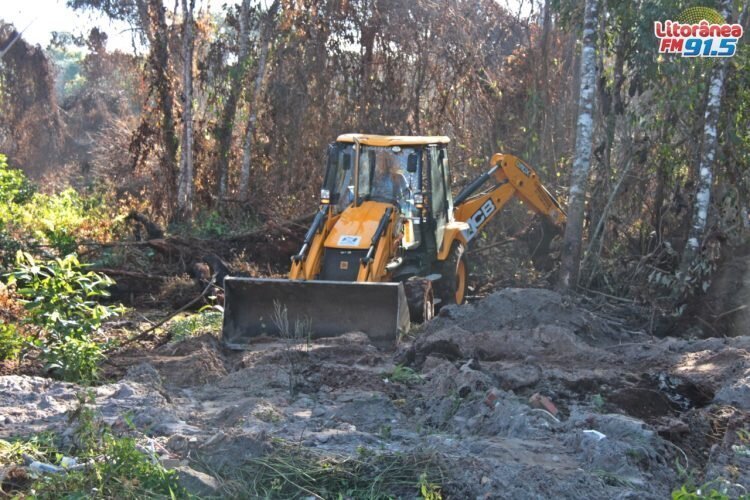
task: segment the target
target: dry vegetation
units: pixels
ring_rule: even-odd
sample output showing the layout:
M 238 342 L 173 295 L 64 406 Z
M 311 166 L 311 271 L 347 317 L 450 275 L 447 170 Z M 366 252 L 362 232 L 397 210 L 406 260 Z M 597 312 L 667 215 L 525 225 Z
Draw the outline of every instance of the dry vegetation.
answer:
M 206 11 L 205 2 L 149 0 L 67 0 L 70 9 L 94 11 L 131 24 L 139 52 L 109 51 L 104 31 L 55 35 L 48 47 L 33 46 L 18 35 L 12 18 L 0 22 L 0 492 L 54 498 L 67 493 L 107 497 L 178 496 L 188 490 L 199 496 L 337 498 L 524 496 L 724 498 L 747 496 L 750 444 L 747 328 L 750 297 L 750 51 L 745 37 L 729 60 L 659 56 L 652 21 L 672 18 L 693 3 L 681 1 L 534 1 L 531 13 L 516 12 L 495 0 L 238 0 Z M 530 260 L 538 230 L 522 203 L 507 207 L 469 249 L 471 306 L 450 309 L 391 352 L 380 352 L 358 335 L 312 342 L 303 333 L 238 354 L 218 345 L 224 275 L 283 276 L 316 210 L 327 145 L 343 132 L 449 136 L 454 193 L 483 171 L 493 152 L 513 152 L 534 165 L 546 185 L 566 206 L 576 154 L 585 4 L 599 8 L 585 43 L 595 45 L 590 175 L 582 200 L 580 277 L 568 296 L 534 289 L 555 287 L 566 248 L 555 241 L 548 266 Z M 748 30 L 750 10 L 744 2 L 708 2 Z M 37 475 L 35 462 L 59 467 L 63 456 L 76 457 L 80 470 Z M 708 90 L 722 74 L 718 103 Z M 707 221 L 695 218 L 706 199 Z M 695 253 L 686 242 L 697 235 L 700 245 Z

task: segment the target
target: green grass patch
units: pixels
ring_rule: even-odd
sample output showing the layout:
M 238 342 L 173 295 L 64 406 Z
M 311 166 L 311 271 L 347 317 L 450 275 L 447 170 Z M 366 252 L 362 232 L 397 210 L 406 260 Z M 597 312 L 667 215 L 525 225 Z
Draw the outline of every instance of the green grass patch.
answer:
M 423 383 L 424 381 L 422 376 L 411 368 L 397 365 L 388 377 L 389 380 L 396 383 L 400 383 L 408 385 L 414 385 Z
M 673 500 L 728 500 L 732 499 L 743 500 L 750 500 L 750 494 L 744 492 L 738 495 L 732 494 L 729 492 L 736 487 L 743 488 L 738 485 L 734 485 L 725 479 L 718 478 L 699 486 L 688 484 L 683 485 L 678 489 L 673 491 L 671 496 Z
M 292 445 L 282 444 L 264 457 L 251 459 L 242 466 L 231 470 L 224 478 L 224 493 L 231 497 L 284 499 L 315 498 L 338 499 L 352 498 L 361 499 L 420 498 L 428 500 L 442 500 L 441 486 L 444 476 L 434 456 L 426 455 L 366 452 L 354 457 L 318 453 Z
M 63 449 L 59 448 L 53 435 L 43 434 L 24 440 L 0 441 L 0 464 L 21 466 L 28 458 L 44 463 L 60 466 L 64 457 L 76 458 L 78 470 L 69 469 L 59 473 L 50 473 L 37 475 L 26 473 L 26 481 L 17 484 L 15 489 L 6 483 L 4 494 L 23 498 L 30 497 L 42 499 L 75 498 L 110 498 L 125 499 L 148 498 L 187 498 L 187 492 L 178 484 L 176 472 L 165 469 L 158 461 L 140 451 L 135 438 L 115 436 L 108 427 L 100 422 L 95 413 L 87 404 L 93 402 L 85 396 L 80 396 L 80 405 L 72 416 L 76 430 L 74 437 L 75 444 Z
M 180 341 L 195 336 L 207 333 L 216 333 L 221 329 L 223 316 L 221 312 L 214 310 L 207 310 L 196 314 L 191 314 L 176 318 L 169 323 L 168 327 L 168 331 L 173 341 Z

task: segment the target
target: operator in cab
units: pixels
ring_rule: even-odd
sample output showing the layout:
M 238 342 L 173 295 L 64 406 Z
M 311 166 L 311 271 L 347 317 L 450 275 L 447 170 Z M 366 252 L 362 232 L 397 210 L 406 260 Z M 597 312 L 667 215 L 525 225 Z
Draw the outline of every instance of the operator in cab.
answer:
M 408 216 L 412 216 L 413 206 L 412 193 L 407 179 L 402 169 L 398 158 L 389 154 L 381 154 L 377 157 L 372 186 L 372 196 L 397 202 L 402 214 Z

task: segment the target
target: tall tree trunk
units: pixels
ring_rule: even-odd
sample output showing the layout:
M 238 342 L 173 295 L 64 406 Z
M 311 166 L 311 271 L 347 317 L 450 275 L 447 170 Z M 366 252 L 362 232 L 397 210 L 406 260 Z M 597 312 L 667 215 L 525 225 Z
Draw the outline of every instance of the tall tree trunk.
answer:
M 160 161 L 161 171 L 163 176 L 166 196 L 166 215 L 171 218 L 174 212 L 177 188 L 177 153 L 179 145 L 173 113 L 174 108 L 173 91 L 169 71 L 169 57 L 168 30 L 163 0 L 138 0 L 138 6 L 139 14 L 151 47 L 149 62 L 151 74 L 151 84 L 156 94 L 157 106 L 161 115 L 159 125 L 163 143 L 163 149 Z
M 359 127 L 361 131 L 371 127 L 370 116 L 373 107 L 374 97 L 371 90 L 372 88 L 371 82 L 373 78 L 373 69 L 375 38 L 377 34 L 377 25 L 373 18 L 377 15 L 372 11 L 372 17 L 367 17 L 370 13 L 370 7 L 367 1 L 362 10 L 365 18 L 360 29 L 360 43 L 362 55 L 360 63 L 360 77 L 359 114 Z
M 229 94 L 224 104 L 219 122 L 215 130 L 218 141 L 218 150 L 216 170 L 219 179 L 218 188 L 218 200 L 221 205 L 227 198 L 229 181 L 229 156 L 232 144 L 233 132 L 237 106 L 248 65 L 249 47 L 249 36 L 248 32 L 250 5 L 250 0 L 243 0 L 240 8 L 238 42 L 238 60 L 236 71 L 231 72 Z
M 539 118 L 537 134 L 539 138 L 539 164 L 547 164 L 548 153 L 547 150 L 547 142 L 552 139 L 548 134 L 548 109 L 550 105 L 549 80 L 548 74 L 549 54 L 549 39 L 551 28 L 551 9 L 550 0 L 545 0 L 544 6 L 542 34 L 540 43 L 541 57 L 541 72 L 539 80 L 539 88 L 541 91 L 541 110 Z
M 245 200 L 249 199 L 249 191 L 252 149 L 256 128 L 259 107 L 266 73 L 267 59 L 273 39 L 272 32 L 274 28 L 274 19 L 279 6 L 279 0 L 275 0 L 266 13 L 262 22 L 259 34 L 260 51 L 257 72 L 250 102 L 250 113 L 243 143 L 243 153 L 240 176 L 239 190 L 241 198 Z
M 718 145 L 718 125 L 720 113 L 722 93 L 727 66 L 725 58 L 714 59 L 714 65 L 711 74 L 704 118 L 702 149 L 698 167 L 697 188 L 691 226 L 686 245 L 681 256 L 680 269 L 684 275 L 699 255 L 702 238 L 706 227 L 713 176 L 713 166 Z M 722 0 L 722 15 L 728 22 L 732 4 L 732 0 Z
M 571 174 L 568 204 L 568 218 L 563 239 L 563 243 L 560 276 L 558 284 L 559 288 L 566 290 L 576 287 L 579 274 L 586 192 L 591 159 L 593 124 L 593 111 L 596 69 L 595 53 L 598 0 L 586 0 L 586 7 L 584 21 L 583 46 L 581 56 L 579 106 L 576 137 L 575 157 Z
M 182 7 L 184 19 L 183 30 L 183 108 L 182 113 L 183 125 L 178 190 L 178 214 L 181 219 L 188 219 L 192 216 L 194 185 L 193 150 L 193 51 L 194 47 L 193 32 L 193 18 L 194 0 L 182 0 Z

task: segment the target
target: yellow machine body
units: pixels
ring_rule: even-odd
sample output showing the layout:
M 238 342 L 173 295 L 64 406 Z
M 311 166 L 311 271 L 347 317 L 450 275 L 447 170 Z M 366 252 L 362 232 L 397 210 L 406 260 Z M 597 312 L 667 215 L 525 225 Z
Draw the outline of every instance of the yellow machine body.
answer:
M 408 286 L 416 279 L 431 280 L 444 303 L 462 303 L 465 297 L 467 267 L 463 251 L 483 228 L 513 197 L 517 197 L 559 229 L 565 222 L 565 213 L 557 201 L 542 185 L 533 169 L 516 156 L 497 154 L 492 157 L 489 170 L 476 179 L 454 198 L 451 193 L 447 163 L 448 138 L 441 136 L 384 136 L 361 134 L 343 134 L 331 147 L 320 207 L 299 253 L 293 257 L 288 279 L 278 280 L 230 277 L 225 280 L 224 343 L 233 348 L 244 348 L 257 336 L 287 334 L 283 329 L 303 325 L 313 337 L 337 335 L 352 331 L 363 331 L 379 346 L 393 345 L 396 339 L 409 328 Z M 383 165 L 390 169 L 391 181 L 403 177 L 407 187 L 391 200 L 376 197 L 377 169 Z M 432 298 L 432 286 L 428 282 L 424 298 Z

